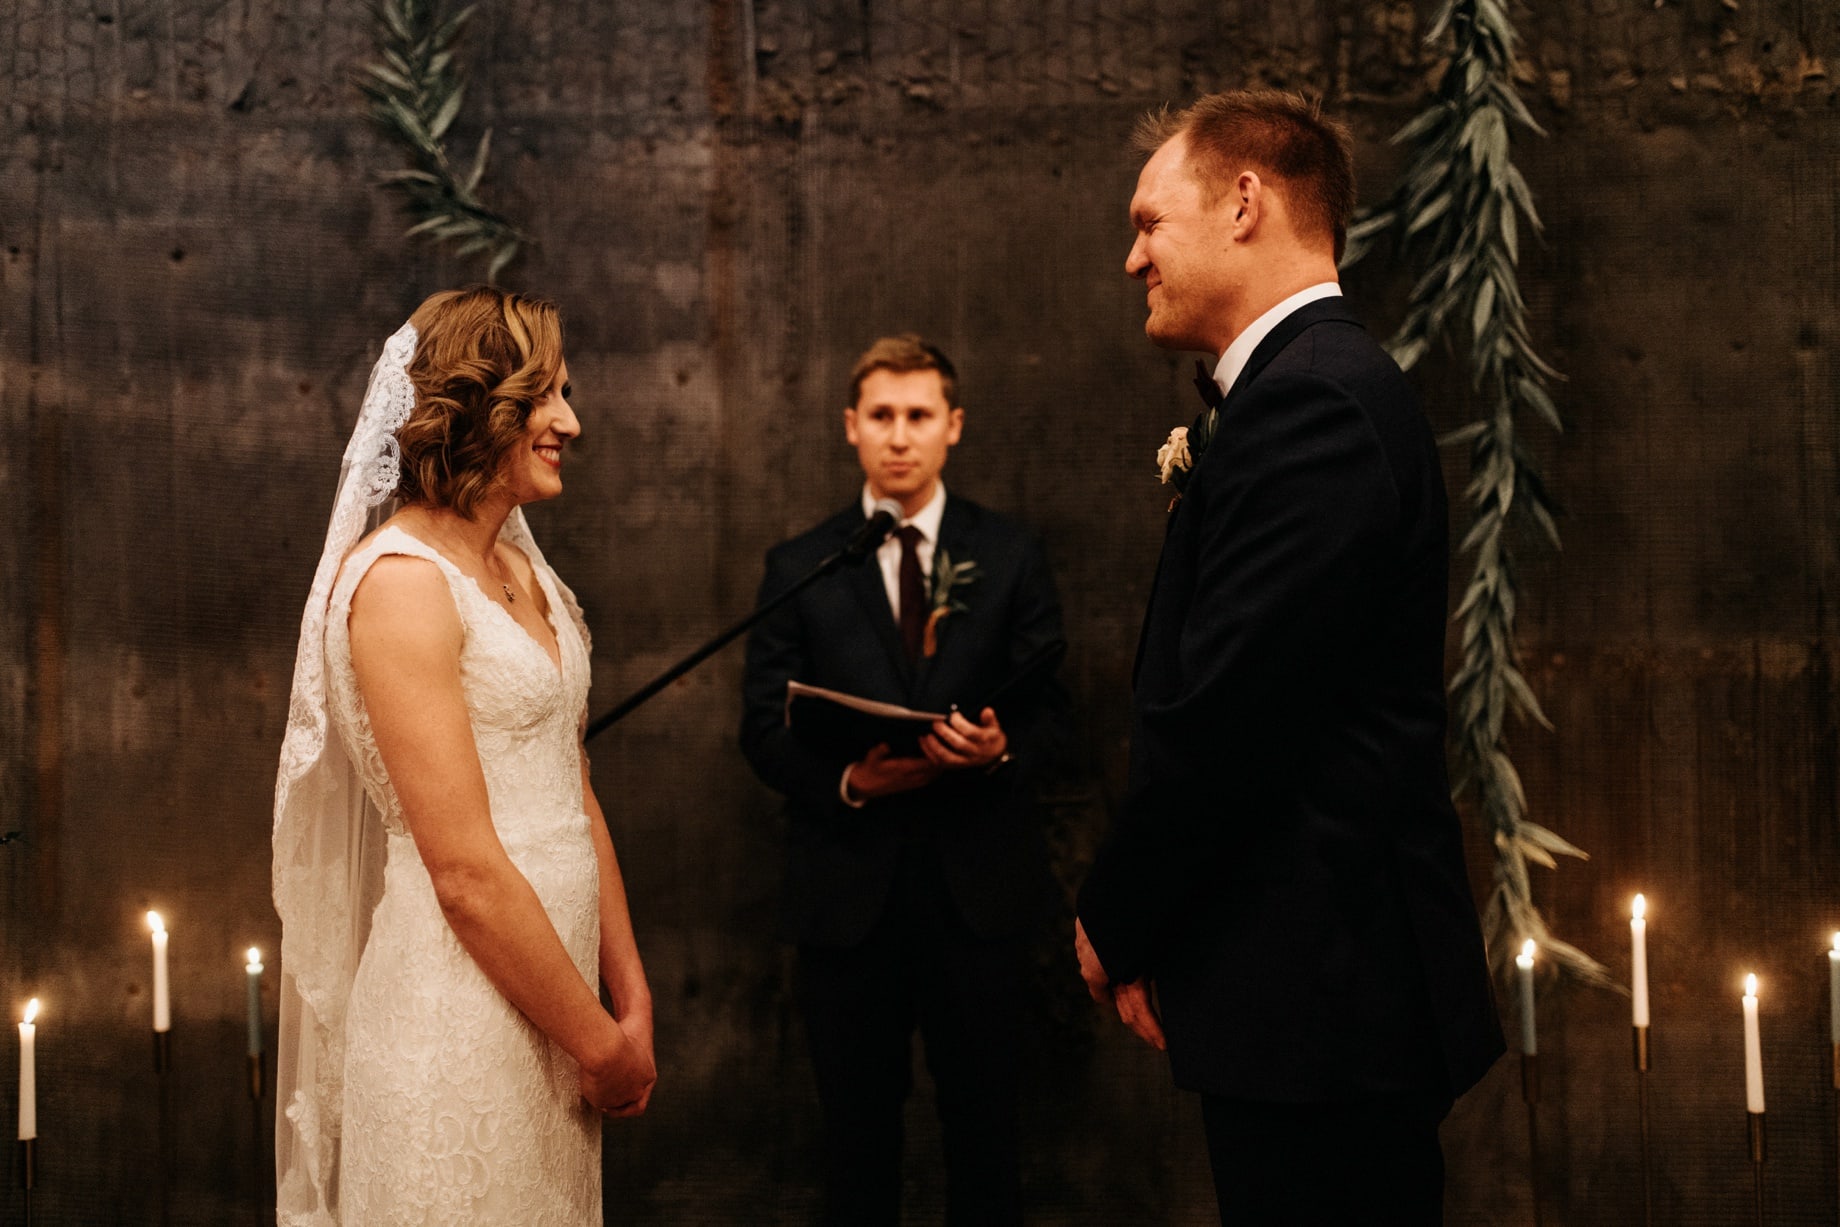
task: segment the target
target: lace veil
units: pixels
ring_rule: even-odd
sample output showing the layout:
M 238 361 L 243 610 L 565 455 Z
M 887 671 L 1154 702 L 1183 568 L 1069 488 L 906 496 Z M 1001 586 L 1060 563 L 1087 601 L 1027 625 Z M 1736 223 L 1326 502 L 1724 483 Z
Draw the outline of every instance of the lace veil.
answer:
M 414 326 L 405 323 L 387 342 L 372 372 L 354 432 L 345 450 L 335 505 L 303 615 L 276 788 L 273 837 L 273 894 L 283 928 L 279 1012 L 276 1144 L 278 1215 L 282 1227 L 331 1227 L 338 1222 L 335 1191 L 343 1085 L 345 1006 L 372 912 L 381 893 L 385 840 L 381 821 L 338 737 L 331 734 L 324 646 L 331 592 L 343 560 L 366 532 L 386 515 L 398 483 L 400 454 L 395 434 L 415 405 L 408 367 L 417 341 Z

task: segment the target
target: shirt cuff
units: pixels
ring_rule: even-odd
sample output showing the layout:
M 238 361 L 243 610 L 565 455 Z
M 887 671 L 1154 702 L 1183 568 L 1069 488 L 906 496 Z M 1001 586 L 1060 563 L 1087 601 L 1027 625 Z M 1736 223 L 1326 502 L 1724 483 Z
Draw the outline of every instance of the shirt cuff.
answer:
M 854 798 L 851 794 L 849 786 L 850 775 L 855 763 L 845 766 L 840 778 L 838 791 L 840 798 L 845 805 L 853 809 L 862 809 L 866 804 L 866 798 Z

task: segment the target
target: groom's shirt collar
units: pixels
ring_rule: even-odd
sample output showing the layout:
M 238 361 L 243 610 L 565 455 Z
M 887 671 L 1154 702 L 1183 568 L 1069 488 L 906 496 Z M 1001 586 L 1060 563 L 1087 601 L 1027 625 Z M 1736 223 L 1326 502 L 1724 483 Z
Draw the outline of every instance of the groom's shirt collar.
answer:
M 1214 379 L 1223 395 L 1228 394 L 1257 347 L 1274 328 L 1289 316 L 1306 305 L 1317 300 L 1342 295 L 1337 282 L 1323 282 L 1304 289 L 1286 298 L 1261 315 L 1236 338 L 1221 356 L 1214 372 Z

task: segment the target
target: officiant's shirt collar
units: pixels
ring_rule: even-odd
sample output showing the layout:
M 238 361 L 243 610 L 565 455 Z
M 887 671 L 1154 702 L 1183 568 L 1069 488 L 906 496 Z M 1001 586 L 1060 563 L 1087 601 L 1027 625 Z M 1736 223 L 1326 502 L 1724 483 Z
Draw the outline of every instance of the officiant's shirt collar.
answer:
M 929 543 L 937 542 L 947 497 L 944 483 L 942 478 L 936 484 L 935 493 L 927 503 L 916 515 L 903 521 L 897 527 L 912 524 L 919 528 L 925 540 Z M 867 483 L 862 488 L 861 502 L 865 520 L 873 515 L 876 501 Z
M 1214 372 L 1214 378 L 1224 396 L 1228 393 L 1258 346 L 1273 329 L 1291 314 L 1310 303 L 1324 298 L 1342 296 L 1337 282 L 1325 282 L 1311 286 L 1288 297 L 1260 316 L 1235 339 L 1221 356 Z

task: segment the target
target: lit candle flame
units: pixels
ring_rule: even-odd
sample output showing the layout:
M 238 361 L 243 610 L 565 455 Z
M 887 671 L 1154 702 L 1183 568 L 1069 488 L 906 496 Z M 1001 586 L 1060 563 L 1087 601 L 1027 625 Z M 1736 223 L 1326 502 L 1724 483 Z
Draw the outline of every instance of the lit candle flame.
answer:
M 1637 893 L 1634 898 L 1632 906 L 1632 918 L 1639 920 L 1645 918 L 1646 908 L 1646 901 L 1643 894 Z
M 158 911 L 149 911 L 147 914 L 147 922 L 150 929 L 156 933 L 162 933 L 166 931 L 164 922 Z
M 23 1017 L 23 1022 L 27 1024 L 33 1024 L 39 1012 L 40 1004 L 38 998 L 33 998 L 28 1003 L 25 1009 Z
M 1534 939 L 1528 939 L 1523 943 L 1522 953 L 1522 957 L 1532 959 L 1535 955 L 1537 947 Z
M 1840 931 L 1836 931 L 1833 935 L 1833 947 L 1836 954 L 1840 956 Z
M 1747 974 L 1745 981 L 1745 995 L 1749 997 L 1756 997 L 1758 992 L 1758 980 L 1755 974 Z
M 254 974 L 263 970 L 259 948 L 252 947 L 247 950 L 247 970 Z

